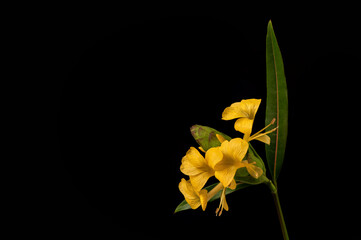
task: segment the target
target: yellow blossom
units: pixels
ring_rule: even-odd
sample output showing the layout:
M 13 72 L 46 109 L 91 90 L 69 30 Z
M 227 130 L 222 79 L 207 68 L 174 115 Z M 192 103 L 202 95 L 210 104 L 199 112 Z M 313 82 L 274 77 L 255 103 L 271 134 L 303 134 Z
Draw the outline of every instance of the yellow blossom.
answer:
M 253 177 L 257 179 L 259 177 L 263 174 L 263 170 L 255 165 L 257 163 L 253 162 L 250 162 L 250 160 L 243 160 L 242 163 L 244 168 L 245 166 L 249 174 Z M 221 135 L 217 134 L 216 135 L 216 136 L 221 143 L 223 144 L 223 142 L 228 141 L 224 139 Z
M 179 189 L 184 196 L 186 201 L 190 205 L 192 209 L 197 209 L 201 204 L 202 206 L 203 212 L 206 208 L 207 204 L 207 190 L 204 189 L 200 191 L 197 191 L 190 182 L 191 181 L 186 181 L 183 177 L 181 181 L 179 184 Z
M 261 99 L 246 99 L 248 100 L 243 100 L 240 102 L 233 103 L 230 107 L 228 107 L 223 111 L 222 115 L 222 119 L 224 120 L 228 120 L 237 119 L 234 126 L 236 130 L 245 134 L 245 140 L 248 140 L 249 136 L 250 136 L 255 116 L 261 102 Z
M 207 151 L 204 158 L 195 147 L 191 147 L 186 154 L 182 159 L 182 163 L 180 167 L 181 172 L 190 177 L 190 181 L 191 183 L 197 191 L 200 191 L 206 183 L 209 178 L 215 175 L 214 167 L 217 162 L 222 158 L 221 154 L 216 148 L 212 148 Z
M 267 144 L 270 144 L 270 138 L 266 135 L 276 130 L 278 128 L 275 128 L 270 131 L 264 133 L 260 133 L 274 123 L 275 120 L 272 120 L 270 124 L 255 134 L 251 136 L 254 119 L 262 99 L 248 99 L 246 100 L 242 100 L 241 102 L 237 102 L 232 104 L 223 111 L 222 116 L 222 120 L 228 120 L 237 119 L 234 126 L 237 131 L 244 133 L 243 139 L 249 142 L 249 141 L 254 140 L 258 140 Z
M 183 177 L 181 181 L 179 184 L 179 189 L 184 196 L 186 201 L 190 205 L 192 209 L 196 209 L 200 206 L 202 206 L 202 210 L 204 211 L 206 209 L 207 203 L 211 198 L 221 190 L 224 188 L 221 182 L 217 185 L 209 192 L 205 189 L 198 191 L 193 186 L 190 181 L 186 181 Z M 233 181 L 229 187 L 232 189 L 235 189 L 236 185 L 235 181 Z M 227 210 L 228 212 L 228 208 L 227 206 Z
M 208 179 L 216 174 L 222 176 L 222 172 L 218 174 L 215 170 L 215 165 L 223 159 L 223 155 L 219 148 L 220 147 L 211 148 L 207 151 L 204 157 L 200 154 L 198 150 L 193 147 L 191 147 L 186 154 L 182 159 L 182 163 L 180 169 L 184 174 L 189 175 L 190 179 L 191 180 L 187 181 L 183 178 L 179 184 L 179 189 L 182 193 L 184 195 L 185 199 L 192 209 L 197 209 L 200 205 L 204 211 L 208 201 L 218 192 L 223 189 L 220 202 L 220 206 L 217 210 L 216 215 L 220 215 L 225 208 L 228 212 L 228 207 L 225 196 L 225 190 L 227 187 L 231 189 L 236 189 L 236 183 L 234 179 L 233 180 L 234 174 L 231 180 L 226 186 L 221 182 L 208 193 L 206 189 L 202 189 Z M 239 139 L 243 142 L 245 140 Z
M 219 158 L 214 160 L 217 162 L 214 167 L 215 173 L 215 177 L 222 183 L 224 187 L 228 187 L 234 179 L 235 174 L 237 170 L 242 167 L 247 167 L 242 161 L 246 154 L 248 149 L 248 142 L 240 138 L 236 138 L 229 141 L 226 140 L 222 142 L 221 146 L 217 148 L 213 148 L 218 152 L 213 155 Z

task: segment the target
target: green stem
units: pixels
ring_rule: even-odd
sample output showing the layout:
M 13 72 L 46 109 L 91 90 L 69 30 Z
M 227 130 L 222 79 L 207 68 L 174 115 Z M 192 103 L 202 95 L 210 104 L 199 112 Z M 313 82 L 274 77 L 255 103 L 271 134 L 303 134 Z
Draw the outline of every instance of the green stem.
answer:
M 282 211 L 280 203 L 277 189 L 272 182 L 273 181 L 268 181 L 270 182 L 266 182 L 267 186 L 270 188 L 272 195 L 274 199 L 275 204 L 277 211 L 278 216 L 281 227 L 282 233 L 284 240 L 289 240 L 288 234 Z

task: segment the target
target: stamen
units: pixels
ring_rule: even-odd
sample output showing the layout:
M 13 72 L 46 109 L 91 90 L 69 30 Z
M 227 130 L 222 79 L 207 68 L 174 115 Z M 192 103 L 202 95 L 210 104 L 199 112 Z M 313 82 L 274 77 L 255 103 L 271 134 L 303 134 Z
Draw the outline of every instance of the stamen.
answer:
M 274 124 L 274 123 L 276 120 L 276 118 L 273 118 L 270 124 Z
M 216 216 L 221 216 L 222 212 L 223 212 L 225 197 L 225 192 L 226 188 L 224 188 L 222 192 L 219 206 L 216 210 Z
M 223 192 L 222 190 L 221 199 L 219 201 L 219 205 L 217 209 L 216 210 L 216 216 L 221 216 L 223 207 L 223 203 L 222 205 L 223 201 Z M 220 210 L 222 211 L 219 211 Z
M 277 131 L 278 125 L 277 127 L 269 131 L 259 134 L 257 133 L 251 136 L 249 141 L 253 140 L 259 137 L 266 135 L 275 131 L 276 129 Z
M 221 208 L 217 208 L 216 211 L 216 216 L 219 216 L 218 213 L 220 209 Z
M 221 215 L 223 211 L 223 204 L 222 207 L 220 211 L 218 216 L 222 216 Z
M 269 123 L 271 124 L 269 124 L 265 127 L 256 133 L 251 136 L 251 138 L 252 138 L 263 131 L 264 130 L 275 123 L 276 119 L 274 117 L 271 122 Z

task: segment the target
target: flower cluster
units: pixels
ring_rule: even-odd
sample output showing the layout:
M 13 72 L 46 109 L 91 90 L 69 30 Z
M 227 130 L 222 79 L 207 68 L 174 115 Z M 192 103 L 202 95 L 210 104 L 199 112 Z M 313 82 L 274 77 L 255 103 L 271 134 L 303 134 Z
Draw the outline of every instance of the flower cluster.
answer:
M 218 134 L 216 134 L 221 146 L 209 148 L 206 152 L 200 147 L 199 149 L 204 153 L 204 157 L 195 147 L 190 147 L 186 154 L 182 159 L 182 163 L 180 169 L 182 173 L 189 176 L 189 180 L 182 179 L 179 184 L 179 188 L 185 199 L 192 209 L 196 209 L 201 205 L 204 212 L 206 208 L 207 202 L 220 191 L 222 191 L 219 206 L 216 211 L 216 215 L 221 215 L 223 210 L 229 211 L 228 205 L 226 201 L 226 188 L 235 189 L 240 182 L 236 182 L 235 175 L 238 169 L 245 168 L 251 177 L 257 179 L 263 174 L 263 170 L 259 167 L 252 160 L 245 158 L 249 148 L 249 141 L 253 140 L 257 140 L 270 145 L 270 138 L 267 134 L 275 130 L 276 128 L 264 133 L 261 132 L 275 122 L 273 121 L 267 126 L 251 136 L 254 119 L 257 111 L 261 102 L 261 99 L 248 99 L 234 103 L 223 111 L 222 116 L 222 120 L 228 120 L 237 119 L 234 126 L 235 130 L 244 134 L 243 138 L 235 138 L 228 141 Z M 218 179 L 220 183 L 209 192 L 203 188 L 210 177 Z

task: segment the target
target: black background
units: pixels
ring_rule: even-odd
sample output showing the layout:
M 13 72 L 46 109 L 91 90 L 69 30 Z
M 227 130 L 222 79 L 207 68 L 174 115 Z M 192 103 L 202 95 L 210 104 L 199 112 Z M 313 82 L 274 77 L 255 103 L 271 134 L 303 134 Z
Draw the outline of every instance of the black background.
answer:
M 130 17 L 114 13 L 80 10 L 64 14 L 50 25 L 48 53 L 52 61 L 51 78 L 56 80 L 49 98 L 55 100 L 52 109 L 55 118 L 49 176 L 50 192 L 39 203 L 44 206 L 47 219 L 61 223 L 106 225 L 138 236 L 189 236 L 190 232 L 200 237 L 222 236 L 237 231 L 240 239 L 282 238 L 272 197 L 266 186 L 254 186 L 227 196 L 230 210 L 217 219 L 214 212 L 219 202 L 208 203 L 207 211 L 191 210 L 173 214 L 174 209 L 184 199 L 177 187 L 183 175 L 179 170 L 181 160 L 190 146 L 197 146 L 188 129 L 194 124 L 208 125 L 234 137 L 241 136 L 233 128 L 234 121 L 221 121 L 223 109 L 234 102 L 249 98 L 261 98 L 262 102 L 257 114 L 253 130 L 261 129 L 264 125 L 266 96 L 265 47 L 267 24 L 271 18 L 283 57 L 288 87 L 289 105 L 289 132 L 285 160 L 279 179 L 279 193 L 285 219 L 291 239 L 317 238 L 327 235 L 359 236 L 356 217 L 359 213 L 356 181 L 360 172 L 356 166 L 359 159 L 357 152 L 360 66 L 360 22 L 357 16 L 346 12 L 297 13 L 296 9 L 280 14 L 269 11 L 251 13 L 246 10 L 230 14 L 226 12 L 169 14 L 161 13 L 152 15 L 134 14 Z M 263 143 L 253 143 L 254 147 L 265 160 Z

